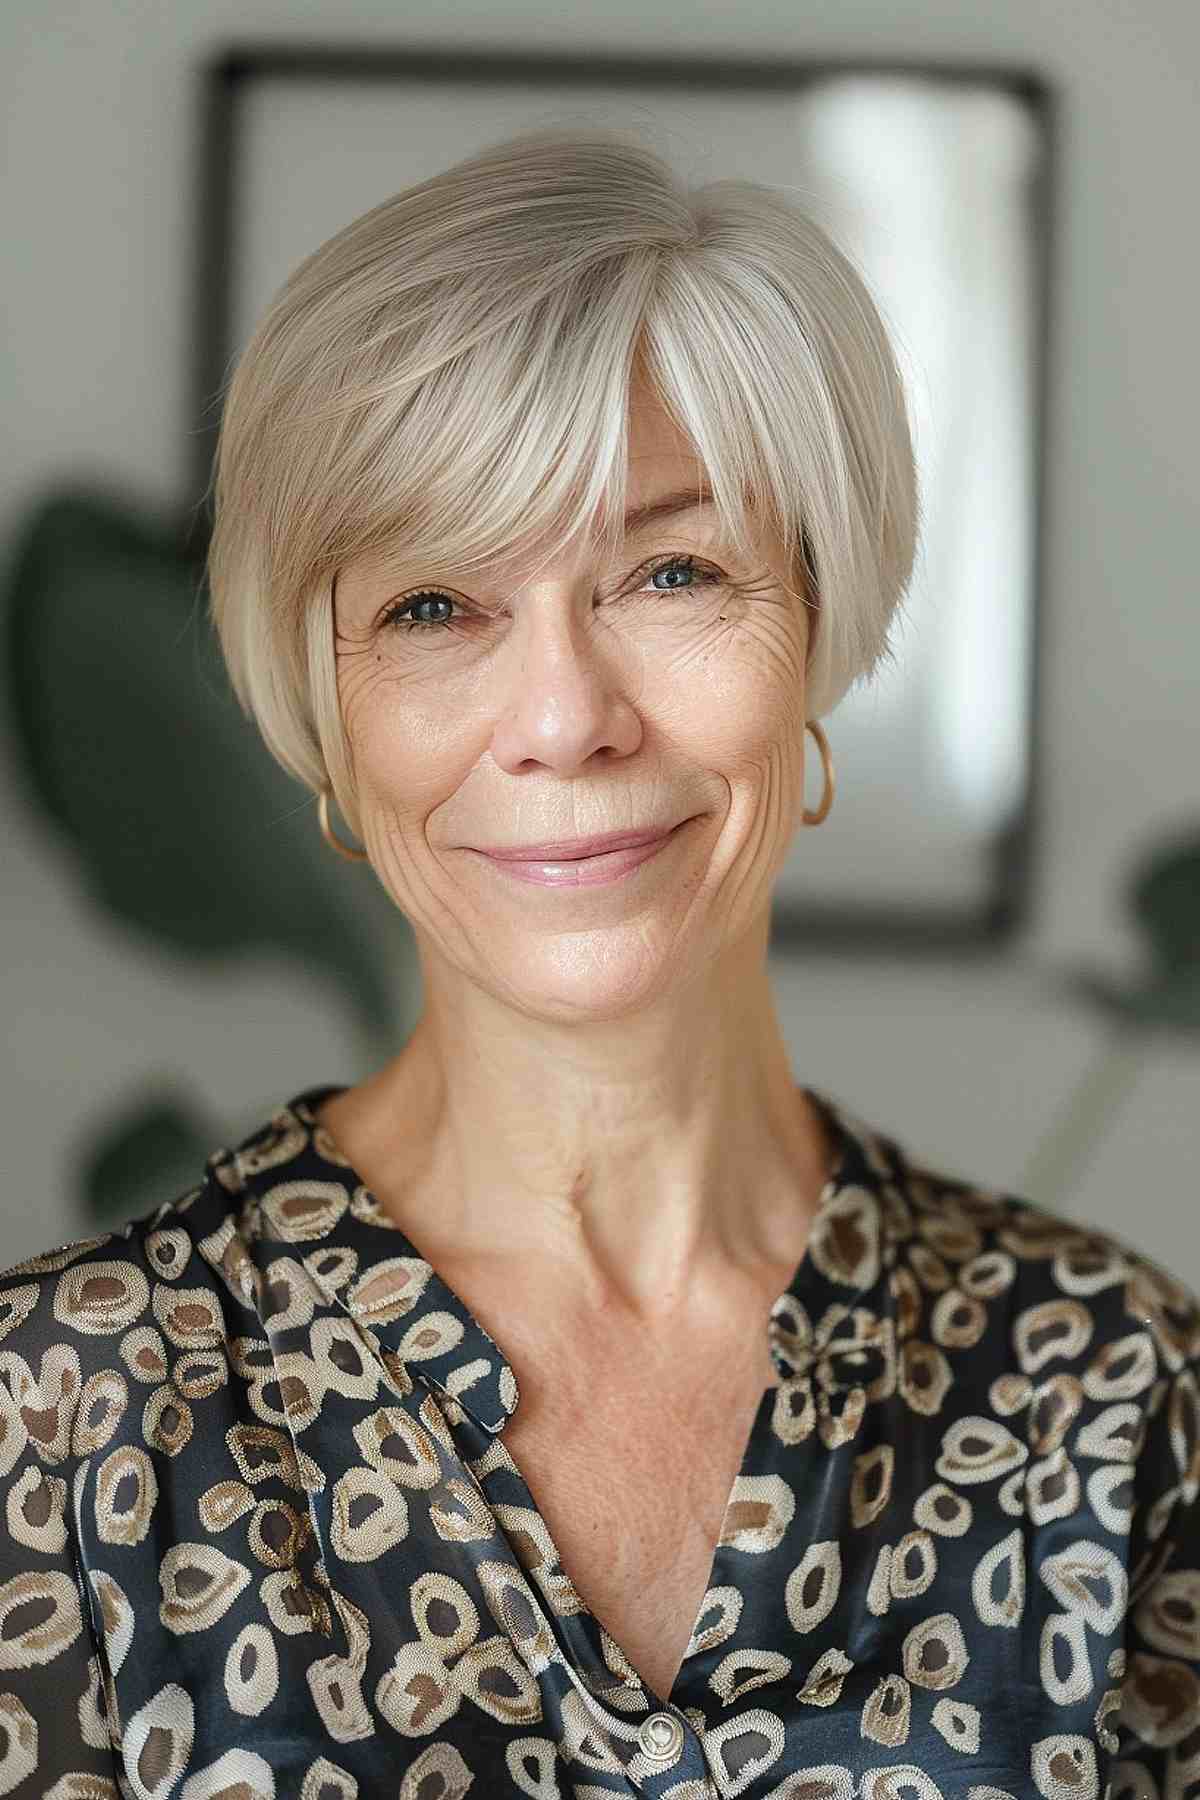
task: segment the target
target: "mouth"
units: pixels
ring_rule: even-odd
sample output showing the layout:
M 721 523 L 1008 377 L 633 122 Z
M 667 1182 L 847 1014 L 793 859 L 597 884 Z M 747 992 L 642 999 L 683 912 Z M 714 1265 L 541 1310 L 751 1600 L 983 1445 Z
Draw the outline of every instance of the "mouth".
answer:
M 496 860 L 529 863 L 558 863 L 589 859 L 615 850 L 638 847 L 660 841 L 677 827 L 663 827 L 629 831 L 618 831 L 592 835 L 572 840 L 557 840 L 516 847 L 480 848 L 480 852 Z
M 655 858 L 678 839 L 689 820 L 684 820 L 667 832 L 649 837 L 642 834 L 624 834 L 628 841 L 589 855 L 555 856 L 520 854 L 503 856 L 481 851 L 471 852 L 502 875 L 540 886 L 570 888 L 599 885 L 625 879 Z

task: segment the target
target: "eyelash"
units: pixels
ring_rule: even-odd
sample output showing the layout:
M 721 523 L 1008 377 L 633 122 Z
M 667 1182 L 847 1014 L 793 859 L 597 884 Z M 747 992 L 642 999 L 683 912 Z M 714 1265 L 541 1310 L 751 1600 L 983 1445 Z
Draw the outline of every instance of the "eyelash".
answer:
M 382 619 L 382 626 L 402 624 L 410 631 L 432 631 L 442 628 L 449 629 L 456 621 L 449 619 L 427 621 L 403 618 L 404 613 L 419 601 L 428 598 L 455 598 L 435 588 L 422 588 L 411 592 L 389 607 Z M 692 554 L 680 554 L 656 562 L 652 559 L 638 568 L 635 573 L 649 580 L 667 568 L 685 567 L 690 573 L 704 575 L 710 585 L 720 585 L 723 579 L 720 572 L 704 564 L 699 564 Z M 658 592 L 692 591 L 688 589 L 667 589 Z

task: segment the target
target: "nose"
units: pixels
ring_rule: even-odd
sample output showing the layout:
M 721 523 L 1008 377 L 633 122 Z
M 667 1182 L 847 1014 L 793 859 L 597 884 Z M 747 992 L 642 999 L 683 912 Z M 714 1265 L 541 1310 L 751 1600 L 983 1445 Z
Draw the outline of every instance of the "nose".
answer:
M 509 685 L 498 712 L 492 743 L 493 759 L 510 774 L 538 764 L 564 775 L 577 771 L 599 752 L 624 757 L 639 748 L 643 727 L 631 693 L 630 668 L 622 659 L 620 642 L 607 641 L 592 618 L 583 618 L 561 590 L 523 595 L 508 649 L 511 654 L 505 677 Z

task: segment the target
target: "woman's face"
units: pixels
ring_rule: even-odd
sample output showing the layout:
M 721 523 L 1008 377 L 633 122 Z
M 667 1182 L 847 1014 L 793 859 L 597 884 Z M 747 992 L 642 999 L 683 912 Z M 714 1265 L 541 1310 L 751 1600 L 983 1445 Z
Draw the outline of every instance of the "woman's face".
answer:
M 336 588 L 338 690 L 357 786 L 363 839 L 380 880 L 412 924 L 425 959 L 432 954 L 520 1008 L 561 1018 L 610 1017 L 644 1006 L 729 949 L 763 916 L 802 809 L 807 608 L 783 589 L 780 545 L 760 535 L 761 557 L 747 563 L 719 538 L 716 510 L 705 506 L 632 525 L 619 561 L 605 567 L 587 544 L 538 569 L 534 551 L 448 585 L 374 555 L 340 570 Z M 647 389 L 635 386 L 631 399 L 627 508 L 634 509 L 680 489 L 696 495 L 703 475 L 692 450 Z M 482 852 L 614 832 L 679 827 L 652 855 L 618 879 L 588 880 L 616 863 L 553 864 L 562 880 L 525 880 Z

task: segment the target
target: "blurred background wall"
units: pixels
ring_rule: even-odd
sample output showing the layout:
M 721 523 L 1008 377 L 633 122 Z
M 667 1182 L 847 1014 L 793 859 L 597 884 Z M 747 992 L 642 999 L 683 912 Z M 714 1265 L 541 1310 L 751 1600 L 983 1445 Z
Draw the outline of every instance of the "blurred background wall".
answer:
M 1200 612 L 1197 592 L 1196 313 L 1200 240 L 1190 220 L 1200 143 L 1200 11 L 1193 0 L 1011 0 L 1002 8 L 965 8 L 955 0 L 842 0 L 837 8 L 745 0 L 734 11 L 643 0 L 543 7 L 512 0 L 462 0 L 452 10 L 377 0 L 296 1 L 25 0 L 0 10 L 4 329 L 0 548 L 51 481 L 103 479 L 168 510 L 187 498 L 192 257 L 198 140 L 196 61 L 234 39 L 550 48 L 801 57 L 815 55 L 1012 62 L 1043 71 L 1061 89 L 1047 439 L 1040 858 L 1030 927 L 992 957 L 789 956 L 775 960 L 777 990 L 797 1078 L 829 1092 L 934 1166 L 1021 1193 L 1035 1153 L 1098 1051 L 1102 1023 L 1057 987 L 1061 967 L 1082 961 L 1127 975 L 1143 954 L 1119 891 L 1128 868 L 1159 838 L 1200 815 Z M 77 1201 L 81 1149 L 151 1066 L 198 1094 L 213 1121 L 242 1122 L 250 1095 L 282 1101 L 307 1086 L 361 1078 L 362 1046 L 325 978 L 260 956 L 215 976 L 155 950 L 97 914 L 0 755 L 4 976 L 0 1119 L 4 1148 L 0 1266 L 92 1229 Z M 1199 1281 L 1200 1044 L 1166 1034 L 1140 1044 L 1135 1078 L 1065 1192 L 1034 1191 L 1040 1202 L 1118 1233 Z M 837 713 L 825 721 L 837 762 Z M 807 802 L 820 795 L 816 757 Z

